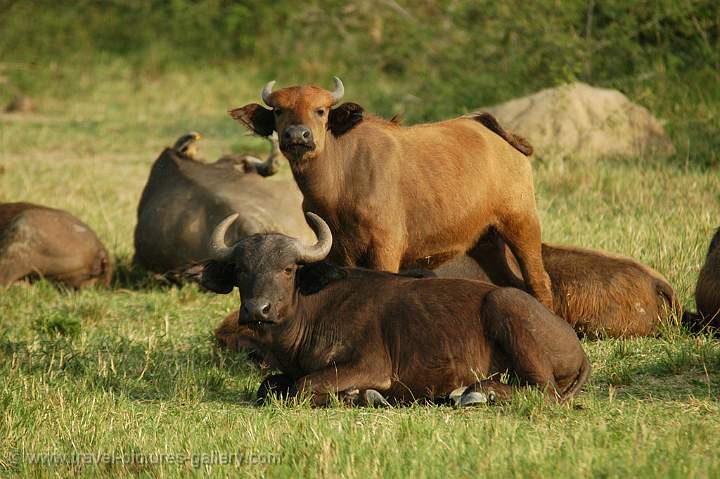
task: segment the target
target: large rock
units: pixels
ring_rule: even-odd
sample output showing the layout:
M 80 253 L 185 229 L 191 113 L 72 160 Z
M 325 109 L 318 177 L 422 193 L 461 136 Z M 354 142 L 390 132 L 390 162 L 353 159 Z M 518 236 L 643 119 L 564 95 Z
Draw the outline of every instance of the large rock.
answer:
M 593 159 L 612 157 L 636 157 L 650 155 L 668 155 L 674 153 L 674 148 L 659 121 L 645 108 L 633 103 L 619 91 L 593 87 L 583 83 L 573 83 L 554 88 L 544 89 L 534 94 L 481 110 L 489 112 L 496 116 L 504 128 L 527 138 L 534 148 L 537 156 L 547 158 L 579 157 Z

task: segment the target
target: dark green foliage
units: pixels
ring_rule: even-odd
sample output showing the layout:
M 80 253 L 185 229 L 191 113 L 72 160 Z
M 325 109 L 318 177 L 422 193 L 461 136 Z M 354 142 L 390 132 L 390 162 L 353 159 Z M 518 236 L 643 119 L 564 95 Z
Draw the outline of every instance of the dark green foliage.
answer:
M 256 79 L 258 86 L 275 77 L 281 85 L 308 82 L 329 85 L 333 74 L 344 78 L 350 95 L 372 111 L 388 117 L 400 111 L 410 123 L 445 118 L 573 80 L 619 89 L 671 122 L 668 127 L 672 138 L 682 137 L 677 158 L 687 157 L 689 146 L 700 150 L 694 161 L 706 165 L 718 164 L 716 132 L 720 123 L 714 108 L 702 108 L 718 102 L 719 89 L 706 88 L 718 82 L 720 63 L 720 3 L 712 0 L 677 2 L 670 0 L 630 2 L 615 0 L 517 1 L 346 1 L 331 0 L 293 1 L 153 0 L 77 1 L 72 4 L 43 0 L 31 2 L 0 0 L 0 70 L 7 77 L 8 91 L 40 92 L 66 96 L 79 92 L 76 75 L 81 70 L 89 79 L 95 75 L 90 65 L 129 62 L 137 73 L 133 78 L 146 80 L 176 69 L 225 68 Z M 11 95 L 0 90 L 0 103 Z
M 708 68 L 717 73 L 720 63 L 720 6 L 712 0 L 677 2 L 669 0 L 633 2 L 584 0 L 527 2 L 455 1 L 348 2 L 331 0 L 302 2 L 245 0 L 232 2 L 219 0 L 123 1 L 103 2 L 80 0 L 70 6 L 62 2 L 42 0 L 31 2 L 6 1 L 0 23 L 0 59 L 43 64 L 94 59 L 129 58 L 142 68 L 157 69 L 180 64 L 201 67 L 210 63 L 241 62 L 267 77 L 276 76 L 285 82 L 322 81 L 336 72 L 346 78 L 384 85 L 369 95 L 390 98 L 389 92 L 400 94 L 395 102 L 384 103 L 388 114 L 403 103 L 414 118 L 434 118 L 576 78 L 593 83 L 628 82 L 630 77 Z

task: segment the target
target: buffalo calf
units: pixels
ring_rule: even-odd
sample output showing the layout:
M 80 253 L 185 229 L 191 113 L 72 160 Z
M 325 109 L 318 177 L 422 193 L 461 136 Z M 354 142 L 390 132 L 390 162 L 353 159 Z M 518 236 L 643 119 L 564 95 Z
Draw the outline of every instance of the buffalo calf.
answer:
M 503 288 L 473 280 L 413 277 L 349 267 L 338 267 L 323 261 L 332 247 L 332 235 L 326 222 L 309 212 L 308 218 L 319 240 L 311 247 L 298 240 L 281 234 L 260 234 L 242 238 L 232 246 L 225 245 L 226 232 L 237 216 L 233 215 L 220 223 L 212 235 L 212 246 L 216 260 L 206 263 L 200 282 L 215 292 L 227 294 L 238 286 L 242 305 L 238 315 L 239 325 L 252 329 L 251 343 L 266 352 L 274 366 L 294 381 L 293 393 L 310 393 L 316 406 L 326 404 L 331 394 L 352 394 L 357 391 L 377 390 L 393 403 L 445 397 L 458 387 L 474 385 L 474 391 L 483 390 L 508 398 L 510 390 L 497 379 L 506 371 L 521 384 L 539 387 L 548 397 L 562 402 L 579 390 L 589 376 L 590 366 L 573 328 L 526 293 L 516 288 Z
M 541 227 L 537 216 L 531 164 L 527 157 L 533 150 L 524 140 L 502 129 L 490 114 L 474 114 L 435 123 L 404 127 L 367 113 L 359 104 L 347 103 L 333 108 L 343 96 L 345 86 L 335 77 L 336 88 L 331 92 L 309 84 L 272 91 L 274 82 L 268 83 L 260 95 L 271 110 L 254 103 L 232 110 L 230 115 L 254 132 L 266 136 L 276 131 L 280 138 L 280 147 L 304 196 L 303 210 L 318 212 L 328 223 L 335 237 L 330 259 L 338 264 L 395 272 L 401 269 L 424 267 L 432 268 L 471 249 L 490 226 L 498 230 L 516 256 L 528 291 L 552 311 L 553 305 L 550 283 L 541 258 Z
M 104 286 L 109 286 L 112 273 L 112 266 L 108 253 L 95 234 L 88 226 L 68 212 L 28 203 L 0 203 L 0 286 L 6 286 L 22 278 L 34 275 L 77 288 L 98 284 Z

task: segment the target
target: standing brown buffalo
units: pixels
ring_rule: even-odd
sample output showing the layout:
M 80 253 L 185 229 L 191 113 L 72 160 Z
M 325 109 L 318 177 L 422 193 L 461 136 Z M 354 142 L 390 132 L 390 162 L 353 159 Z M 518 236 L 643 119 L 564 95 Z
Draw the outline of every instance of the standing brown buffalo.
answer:
M 720 228 L 718 228 L 713 237 L 710 244 L 705 262 L 700 272 L 696 288 L 695 295 L 696 305 L 700 316 L 701 314 L 703 324 L 708 324 L 716 328 L 720 327 Z
M 94 285 L 109 286 L 112 274 L 112 266 L 108 253 L 95 234 L 86 224 L 67 212 L 29 203 L 0 203 L 0 286 L 6 286 L 17 280 L 30 276 L 38 276 L 76 288 Z
M 542 250 L 544 264 L 551 279 L 556 314 L 562 317 L 580 334 L 591 338 L 604 337 L 627 337 L 656 335 L 662 319 L 674 317 L 678 319 L 682 317 L 681 303 L 669 282 L 658 272 L 630 258 L 599 251 L 543 243 Z M 440 277 L 480 279 L 501 286 L 524 287 L 515 258 L 497 235 L 488 233 L 476 247 L 474 259 L 467 256 L 461 256 L 449 261 L 433 272 Z
M 516 256 L 529 291 L 551 310 L 553 305 L 549 279 L 542 262 L 540 225 L 537 218 L 531 165 L 526 157 L 532 150 L 524 140 L 504 131 L 493 117 L 487 114 L 471 115 L 442 122 L 406 127 L 365 113 L 361 106 L 350 102 L 331 109 L 343 96 L 344 88 L 341 81 L 335 77 L 336 86 L 333 93 L 315 86 L 294 86 L 272 92 L 273 81 L 262 90 L 262 99 L 272 110 L 253 103 L 231 111 L 231 116 L 264 137 L 278 131 L 281 150 L 288 159 L 295 179 L 304 196 L 303 210 L 316 212 L 326 219 L 336 239 L 330 259 L 338 263 L 394 272 L 402 268 L 424 267 L 434 268 L 449 259 L 469 251 L 489 228 L 497 230 Z
M 324 262 L 332 247 L 332 233 L 324 221 L 310 212 L 307 216 L 319 240 L 312 247 L 286 235 L 270 234 L 247 236 L 230 247 L 225 244 L 227 230 L 238 215 L 223 220 L 212 235 L 215 259 L 204 266 L 201 283 L 215 292 L 226 294 L 239 287 L 242 307 L 238 316 L 240 324 L 254 331 L 241 346 L 258 347 L 284 374 L 283 384 L 290 384 L 292 392 L 312 394 L 314 405 L 326 404 L 331 393 L 350 394 L 355 391 L 377 390 L 393 403 L 447 396 L 458 387 L 472 386 L 459 404 L 473 403 L 493 395 L 500 399 L 509 399 L 513 389 L 499 381 L 498 375 L 508 372 L 522 384 L 538 387 L 554 400 L 565 401 L 582 387 L 591 369 L 573 328 L 526 293 L 515 288 L 500 288 L 487 283 L 463 279 L 415 278 L 384 272 L 337 266 Z
M 264 161 L 248 156 L 226 156 L 211 164 L 196 159 L 200 134 L 190 133 L 180 137 L 172 148 L 165 148 L 153 165 L 138 207 L 138 219 L 135 231 L 135 261 L 150 271 L 161 273 L 183 273 L 186 268 L 209 258 L 208 239 L 214 227 L 229 214 L 236 211 L 240 213 L 239 219 L 228 234 L 228 241 L 234 241 L 243 236 L 263 232 L 281 232 L 311 240 L 315 237 L 304 219 L 301 207 L 302 195 L 292 180 L 265 179 L 277 171 L 279 154 L 275 145 L 270 156 Z M 176 279 L 184 279 L 184 274 L 177 274 Z

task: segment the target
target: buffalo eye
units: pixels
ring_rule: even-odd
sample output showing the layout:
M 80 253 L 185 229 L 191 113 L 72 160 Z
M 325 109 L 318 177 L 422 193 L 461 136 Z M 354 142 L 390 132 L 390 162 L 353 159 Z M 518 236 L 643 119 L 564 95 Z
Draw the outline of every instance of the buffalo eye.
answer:
M 287 267 L 284 269 L 284 273 L 289 275 L 293 273 L 294 269 L 293 267 Z
M 325 110 L 323 109 L 318 109 L 317 111 L 316 109 L 316 113 L 319 117 L 323 117 L 325 113 Z

